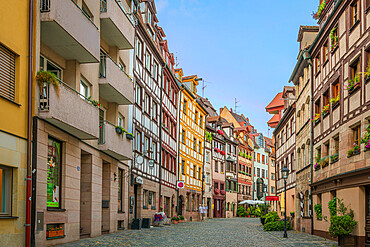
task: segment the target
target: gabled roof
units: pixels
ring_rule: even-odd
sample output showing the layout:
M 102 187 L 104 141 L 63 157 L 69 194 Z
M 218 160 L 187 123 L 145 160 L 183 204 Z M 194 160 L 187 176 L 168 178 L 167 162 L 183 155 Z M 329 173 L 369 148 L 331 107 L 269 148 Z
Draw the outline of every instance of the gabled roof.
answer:
M 204 105 L 207 110 L 208 113 L 210 117 L 215 116 L 217 116 L 217 112 L 214 108 L 210 101 L 209 102 L 208 98 L 205 98 L 198 95 L 198 98 L 203 105 Z
M 281 118 L 280 119 L 279 114 L 274 114 L 274 115 L 267 123 L 271 128 L 275 128 L 279 122 Z
M 265 107 L 266 111 L 267 112 L 272 113 L 270 112 L 277 109 L 275 108 L 279 108 L 283 109 L 284 107 L 284 101 L 282 99 L 283 92 L 281 92 L 277 94 L 274 98 L 268 105 L 268 106 Z
M 274 146 L 273 141 L 271 138 L 265 137 L 264 136 L 265 142 L 266 140 L 267 145 L 272 146 Z

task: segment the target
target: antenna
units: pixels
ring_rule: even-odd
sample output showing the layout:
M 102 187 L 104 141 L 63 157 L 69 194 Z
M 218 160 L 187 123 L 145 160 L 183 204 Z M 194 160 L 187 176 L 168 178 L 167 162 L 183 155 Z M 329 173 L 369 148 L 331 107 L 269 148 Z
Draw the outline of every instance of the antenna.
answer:
M 234 103 L 235 108 L 234 106 L 235 110 L 234 110 L 236 114 L 237 112 L 237 108 L 239 107 L 238 103 L 241 102 L 236 99 L 238 98 L 235 98 Z
M 178 58 L 176 54 L 175 60 L 175 66 L 177 69 L 180 63 L 179 61 L 178 63 Z M 177 55 L 178 52 L 176 52 Z
M 204 89 L 209 85 L 205 85 L 205 83 L 212 83 L 212 82 L 204 80 L 202 80 L 203 85 L 202 83 L 203 87 L 202 85 L 202 97 L 204 97 Z

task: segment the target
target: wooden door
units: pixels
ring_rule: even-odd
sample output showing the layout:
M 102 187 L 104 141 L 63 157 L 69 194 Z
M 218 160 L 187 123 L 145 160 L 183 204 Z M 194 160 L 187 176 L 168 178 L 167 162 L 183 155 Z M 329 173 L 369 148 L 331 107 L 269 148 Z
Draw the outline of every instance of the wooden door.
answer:
M 365 232 L 366 230 L 365 239 L 365 245 L 366 247 L 370 247 L 370 187 L 367 187 L 366 190 L 366 206 L 365 204 L 366 210 L 366 221 Z

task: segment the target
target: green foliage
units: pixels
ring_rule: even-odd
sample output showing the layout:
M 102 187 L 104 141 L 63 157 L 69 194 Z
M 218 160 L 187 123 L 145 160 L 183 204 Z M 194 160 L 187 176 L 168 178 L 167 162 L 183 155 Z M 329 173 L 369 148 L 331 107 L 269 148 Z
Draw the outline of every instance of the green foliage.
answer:
M 210 143 L 212 140 L 212 134 L 210 132 L 206 131 L 205 134 L 206 132 L 206 138 Z
M 332 29 L 330 35 L 331 43 L 332 45 L 331 44 L 331 49 L 332 51 L 338 42 L 338 36 L 335 36 L 334 33 L 337 29 L 339 27 L 336 27 Z
M 357 224 L 357 221 L 354 220 L 354 213 L 352 209 L 348 210 L 346 206 L 344 205 L 343 200 L 336 197 L 329 201 L 330 220 L 329 234 L 334 237 L 349 235 Z
M 173 216 L 172 219 L 174 221 L 179 221 L 180 220 L 178 216 Z
M 336 103 L 340 100 L 340 97 L 339 92 L 336 98 L 334 98 L 330 99 L 330 102 L 332 105 Z
M 237 214 L 240 218 L 240 216 L 244 216 L 244 215 L 246 211 L 244 207 L 245 206 L 238 206 L 237 210 Z
M 267 213 L 265 217 L 266 217 L 265 223 L 268 223 L 277 221 L 281 218 L 277 215 L 279 214 L 275 211 L 273 211 L 269 212 L 268 215 Z
M 352 90 L 355 86 L 360 80 L 358 73 L 353 79 L 348 80 L 347 88 L 344 89 L 348 90 Z
M 257 217 L 262 217 L 263 215 L 262 211 L 260 207 L 258 207 L 257 209 L 256 207 L 255 214 Z
M 278 221 L 266 223 L 266 220 L 265 223 L 264 227 L 263 227 L 265 231 L 283 231 L 285 226 L 285 225 L 284 221 Z M 290 222 L 287 221 L 287 230 L 292 230 L 292 225 L 291 227 Z
M 370 138 L 370 123 L 366 128 L 367 133 L 365 134 L 364 138 L 361 138 L 361 143 L 363 143 L 367 144 L 369 142 Z
M 44 82 L 45 83 L 49 85 L 52 84 L 55 88 L 57 92 L 58 97 L 59 95 L 59 82 L 55 74 L 49 71 L 38 71 L 35 79 L 38 84 L 40 88 L 40 91 L 43 87 Z
M 316 213 L 316 217 L 318 220 L 322 220 L 322 205 L 320 204 L 316 204 L 314 207 L 314 209 Z
M 179 220 L 185 220 L 185 217 L 181 215 L 180 217 L 179 215 Z
M 339 154 L 333 154 L 335 155 L 330 156 L 330 162 L 333 163 L 337 161 L 339 157 Z

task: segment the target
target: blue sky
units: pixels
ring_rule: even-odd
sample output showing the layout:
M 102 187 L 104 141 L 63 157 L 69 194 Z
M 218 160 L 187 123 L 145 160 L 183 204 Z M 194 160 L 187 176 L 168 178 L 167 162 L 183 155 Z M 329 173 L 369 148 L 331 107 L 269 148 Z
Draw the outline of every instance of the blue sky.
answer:
M 207 81 L 204 96 L 210 99 L 216 110 L 225 105 L 229 108 L 234 108 L 234 99 L 237 98 L 239 107 L 238 112 L 248 116 L 252 124 L 261 132 L 267 135 L 268 131 L 267 121 L 272 117 L 264 109 L 277 93 L 282 91 L 283 85 L 289 85 L 288 81 L 296 62 L 299 48 L 297 38 L 300 25 L 317 25 L 311 15 L 313 11 L 317 9 L 318 0 L 269 0 L 265 1 L 235 0 L 155 0 L 157 9 L 158 25 L 164 28 L 170 51 L 174 53 L 180 66 L 184 71 L 184 75 L 191 75 L 195 74 Z M 202 95 L 202 81 L 197 92 Z

